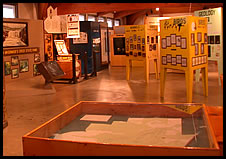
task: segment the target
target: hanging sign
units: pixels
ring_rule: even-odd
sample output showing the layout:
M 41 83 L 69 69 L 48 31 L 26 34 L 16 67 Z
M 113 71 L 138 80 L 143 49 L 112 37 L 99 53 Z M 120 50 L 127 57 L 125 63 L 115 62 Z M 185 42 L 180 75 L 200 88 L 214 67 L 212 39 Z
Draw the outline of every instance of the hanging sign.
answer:
M 79 18 L 79 14 L 74 14 L 72 15 L 67 15 L 67 38 L 80 38 L 80 31 Z

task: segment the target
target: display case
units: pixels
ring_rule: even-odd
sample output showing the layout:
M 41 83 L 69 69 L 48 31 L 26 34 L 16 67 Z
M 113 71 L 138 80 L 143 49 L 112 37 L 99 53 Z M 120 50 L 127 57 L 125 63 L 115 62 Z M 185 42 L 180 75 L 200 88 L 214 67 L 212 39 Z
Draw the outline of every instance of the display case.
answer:
M 127 25 L 129 26 L 125 26 L 125 37 L 126 57 L 126 68 L 127 80 L 131 79 L 130 78 L 130 68 L 133 60 L 134 61 L 142 61 L 144 67 L 144 71 L 145 77 L 146 82 L 149 82 L 149 64 L 150 60 L 154 59 L 155 62 L 156 78 L 158 78 L 157 59 L 157 55 L 158 49 L 156 43 L 158 38 L 156 38 L 158 34 L 158 27 L 155 25 L 148 25 L 150 26 L 144 25 Z
M 220 154 L 218 145 L 211 125 L 208 116 L 205 105 L 201 104 L 185 104 L 181 103 L 173 104 L 135 103 L 123 103 L 105 102 L 81 101 L 33 130 L 22 137 L 23 145 L 23 155 L 26 156 L 86 156 L 144 156 L 216 156 Z
M 207 59 L 208 55 L 208 51 L 207 44 L 208 46 L 207 29 L 207 19 L 198 17 L 190 16 L 186 16 L 184 17 L 175 17 L 168 19 L 160 20 L 160 41 L 161 45 L 160 52 L 160 62 L 161 60 L 160 67 L 161 71 L 160 72 L 160 96 L 164 97 L 165 78 L 167 69 L 172 69 L 181 70 L 185 72 L 186 85 L 187 91 L 187 102 L 192 102 L 193 76 L 193 71 L 198 69 L 202 69 L 202 76 L 204 91 L 204 95 L 208 97 L 208 61 Z

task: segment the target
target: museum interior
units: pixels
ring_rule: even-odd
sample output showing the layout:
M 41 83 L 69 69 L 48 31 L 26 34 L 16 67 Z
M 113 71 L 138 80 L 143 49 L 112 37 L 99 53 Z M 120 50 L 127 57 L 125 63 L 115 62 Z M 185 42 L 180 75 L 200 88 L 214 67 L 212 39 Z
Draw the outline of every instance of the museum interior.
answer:
M 3 118 L 3 156 L 223 156 L 223 3 L 3 3 Z

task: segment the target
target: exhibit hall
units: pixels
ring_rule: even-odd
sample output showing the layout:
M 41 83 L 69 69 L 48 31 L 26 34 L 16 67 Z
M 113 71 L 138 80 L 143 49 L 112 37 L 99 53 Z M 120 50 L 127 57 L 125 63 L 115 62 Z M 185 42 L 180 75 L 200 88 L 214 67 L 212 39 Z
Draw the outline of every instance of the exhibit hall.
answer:
M 3 104 L 3 156 L 223 156 L 223 3 L 80 3 L 7 3 L 3 2 L 3 54 L 2 58 Z

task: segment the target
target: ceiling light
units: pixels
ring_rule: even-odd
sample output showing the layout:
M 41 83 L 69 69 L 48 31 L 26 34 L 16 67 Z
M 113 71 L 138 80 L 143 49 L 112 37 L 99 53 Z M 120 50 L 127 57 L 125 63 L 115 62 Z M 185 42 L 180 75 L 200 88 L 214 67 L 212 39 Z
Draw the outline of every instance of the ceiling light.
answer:
M 156 11 L 159 11 L 159 8 L 156 8 Z

